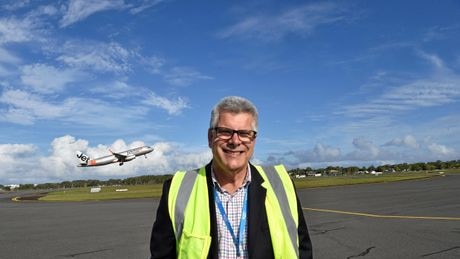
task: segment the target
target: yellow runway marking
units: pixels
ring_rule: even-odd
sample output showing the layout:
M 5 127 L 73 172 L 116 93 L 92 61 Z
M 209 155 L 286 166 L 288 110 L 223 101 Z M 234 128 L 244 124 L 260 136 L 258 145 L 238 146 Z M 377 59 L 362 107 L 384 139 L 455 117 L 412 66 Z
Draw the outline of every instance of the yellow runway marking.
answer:
M 460 217 L 441 217 L 419 216 L 415 216 L 393 215 L 382 215 L 365 213 L 353 212 L 334 210 L 325 209 L 309 208 L 303 208 L 303 210 L 315 211 L 332 213 L 343 214 L 361 216 L 377 218 L 383 218 L 404 219 L 413 219 L 434 220 L 460 220 Z

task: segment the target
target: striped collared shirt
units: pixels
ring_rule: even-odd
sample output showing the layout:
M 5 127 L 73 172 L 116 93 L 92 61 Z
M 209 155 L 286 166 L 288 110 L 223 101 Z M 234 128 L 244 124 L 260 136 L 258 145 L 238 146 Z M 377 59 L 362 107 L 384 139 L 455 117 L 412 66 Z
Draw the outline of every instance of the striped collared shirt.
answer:
M 212 172 L 212 179 L 218 196 L 221 201 L 236 236 L 239 236 L 239 229 L 243 206 L 244 198 L 251 180 L 251 172 L 248 164 L 248 172 L 242 186 L 238 189 L 237 189 L 235 193 L 231 194 L 221 187 L 217 181 L 213 169 Z M 218 258 L 237 258 L 236 248 L 231 234 L 226 225 L 216 203 L 215 206 L 217 220 L 218 246 Z M 247 239 L 247 233 L 248 225 L 246 221 L 243 237 L 240 243 L 240 250 L 242 254 L 241 258 L 248 258 Z

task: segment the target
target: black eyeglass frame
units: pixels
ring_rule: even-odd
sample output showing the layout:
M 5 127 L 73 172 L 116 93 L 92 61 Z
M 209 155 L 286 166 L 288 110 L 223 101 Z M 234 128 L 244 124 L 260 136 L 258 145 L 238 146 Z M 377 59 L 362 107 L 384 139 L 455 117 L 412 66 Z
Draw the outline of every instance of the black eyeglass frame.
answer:
M 257 131 L 251 130 L 236 130 L 224 127 L 214 127 L 214 128 L 209 129 L 214 131 L 219 138 L 223 140 L 228 140 L 232 138 L 235 133 L 236 133 L 241 142 L 253 142 L 257 135 Z M 219 131 L 224 131 L 220 133 L 224 133 L 231 134 L 227 136 L 219 135 Z M 242 136 L 243 134 L 243 139 L 242 140 Z M 248 135 L 245 137 L 244 135 Z

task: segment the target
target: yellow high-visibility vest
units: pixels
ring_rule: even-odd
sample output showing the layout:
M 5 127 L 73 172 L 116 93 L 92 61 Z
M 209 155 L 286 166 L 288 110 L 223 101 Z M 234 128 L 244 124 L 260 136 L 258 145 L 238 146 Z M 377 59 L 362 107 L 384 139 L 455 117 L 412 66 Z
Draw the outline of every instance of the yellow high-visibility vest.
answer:
M 205 166 L 198 170 L 192 171 L 180 171 L 175 174 L 172 180 L 168 196 L 168 207 L 171 220 L 176 238 L 176 250 L 177 258 L 184 259 L 206 258 L 208 254 L 211 245 L 209 203 L 208 190 Z M 273 167 L 267 167 L 255 166 L 265 181 L 261 184 L 266 190 L 265 206 L 274 253 L 275 258 L 299 258 L 298 221 L 297 201 L 294 186 L 286 170 L 283 165 L 277 165 Z

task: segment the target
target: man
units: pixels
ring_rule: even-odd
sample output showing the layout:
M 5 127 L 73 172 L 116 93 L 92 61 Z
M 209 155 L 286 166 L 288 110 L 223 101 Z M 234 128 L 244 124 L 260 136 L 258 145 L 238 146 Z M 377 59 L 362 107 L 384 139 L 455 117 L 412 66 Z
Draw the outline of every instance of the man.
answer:
M 213 108 L 208 133 L 208 145 L 212 150 L 213 158 L 211 162 L 198 170 L 176 173 L 173 179 L 164 184 L 162 196 L 157 212 L 156 220 L 153 226 L 150 246 L 151 258 L 274 258 L 312 258 L 312 247 L 302 209 L 292 182 L 283 166 L 267 167 L 255 166 L 249 162 L 253 154 L 256 141 L 258 122 L 258 112 L 251 102 L 241 97 L 231 96 L 223 99 Z

